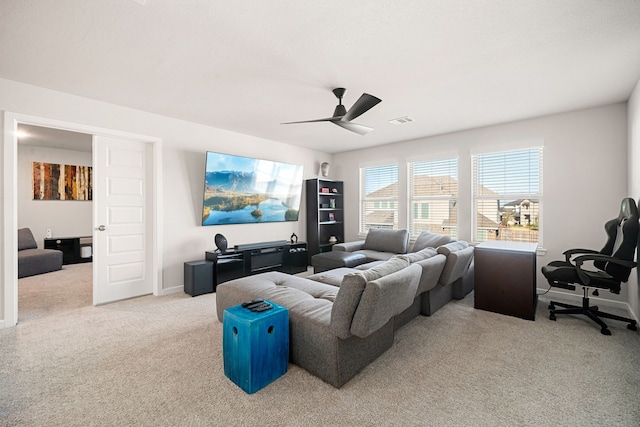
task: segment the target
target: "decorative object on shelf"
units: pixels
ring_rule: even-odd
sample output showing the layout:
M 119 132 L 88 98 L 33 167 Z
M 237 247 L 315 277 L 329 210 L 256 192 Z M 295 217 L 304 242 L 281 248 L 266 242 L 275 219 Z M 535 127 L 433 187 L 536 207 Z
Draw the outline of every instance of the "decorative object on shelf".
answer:
M 336 206 L 336 200 L 334 199 L 330 199 L 329 207 L 331 208 L 335 208 Z
M 335 238 L 337 237 L 332 235 L 329 239 L 329 243 L 334 244 L 338 242 L 337 238 Z
M 328 220 L 331 221 L 335 221 L 335 214 L 332 212 L 331 211 L 328 215 Z
M 327 187 L 324 187 L 320 188 L 320 193 L 329 193 L 329 188 Z
M 293 234 L 290 237 L 290 242 L 294 244 L 298 242 L 298 237 L 295 233 L 291 233 Z
M 338 193 L 338 189 L 336 188 L 334 188 L 330 191 L 333 193 Z
M 33 200 L 77 200 L 88 201 L 92 200 L 92 185 L 93 179 L 91 166 L 78 166 L 55 164 L 39 162 L 32 162 L 33 192 Z
M 214 241 L 217 248 L 220 252 L 224 252 L 227 250 L 228 244 L 227 239 L 223 235 L 219 233 L 215 235 Z
M 329 170 L 330 166 L 328 162 L 323 162 L 321 165 L 321 173 L 323 177 L 328 177 L 329 173 Z

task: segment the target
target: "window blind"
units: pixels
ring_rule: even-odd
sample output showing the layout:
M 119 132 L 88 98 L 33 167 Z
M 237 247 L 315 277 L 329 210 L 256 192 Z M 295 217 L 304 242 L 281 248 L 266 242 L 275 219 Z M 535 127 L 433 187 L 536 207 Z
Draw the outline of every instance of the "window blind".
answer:
M 370 228 L 375 227 L 397 229 L 398 225 L 398 165 L 387 165 L 383 166 L 360 168 L 360 175 L 361 188 L 360 199 L 360 224 L 359 228 L 361 233 L 366 233 Z
M 543 151 L 541 146 L 527 149 L 472 155 L 473 198 L 474 214 L 474 234 L 476 241 L 497 240 L 536 242 L 541 244 L 540 227 L 542 200 L 542 171 Z
M 408 186 L 410 206 L 408 210 L 409 214 L 409 230 L 412 237 L 417 237 L 422 231 L 428 231 L 433 233 L 444 234 L 457 238 L 458 226 L 457 202 L 458 198 L 458 158 L 448 158 L 446 159 L 414 162 L 408 163 Z

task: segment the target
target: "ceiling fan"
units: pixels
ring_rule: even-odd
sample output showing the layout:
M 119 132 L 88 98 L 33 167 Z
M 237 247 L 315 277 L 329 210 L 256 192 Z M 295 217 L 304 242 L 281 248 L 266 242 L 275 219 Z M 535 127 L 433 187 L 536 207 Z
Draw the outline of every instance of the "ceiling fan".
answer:
M 284 124 L 311 123 L 316 122 L 330 122 L 343 128 L 361 135 L 365 135 L 375 129 L 369 127 L 351 122 L 354 119 L 363 114 L 382 101 L 380 99 L 364 92 L 351 108 L 347 111 L 344 105 L 342 105 L 342 98 L 347 89 L 343 88 L 336 88 L 332 90 L 334 94 L 338 99 L 340 103 L 336 106 L 332 117 L 319 119 L 293 122 L 281 123 Z

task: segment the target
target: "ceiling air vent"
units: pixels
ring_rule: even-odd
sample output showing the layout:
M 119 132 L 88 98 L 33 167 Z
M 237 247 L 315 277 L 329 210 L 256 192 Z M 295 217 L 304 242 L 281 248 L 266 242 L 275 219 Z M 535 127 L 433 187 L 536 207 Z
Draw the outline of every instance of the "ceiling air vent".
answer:
M 400 125 L 412 122 L 414 121 L 414 119 L 408 116 L 404 116 L 404 117 L 397 118 L 395 119 L 389 120 L 390 123 L 396 125 Z

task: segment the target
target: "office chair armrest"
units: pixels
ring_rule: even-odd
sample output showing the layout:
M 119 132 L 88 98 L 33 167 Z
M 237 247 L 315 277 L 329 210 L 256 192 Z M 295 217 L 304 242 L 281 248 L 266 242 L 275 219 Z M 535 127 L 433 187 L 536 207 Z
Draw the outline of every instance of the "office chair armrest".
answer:
M 595 254 L 583 255 L 575 258 L 574 261 L 578 267 L 585 261 L 600 261 L 613 263 L 628 268 L 633 268 L 637 266 L 637 262 L 623 260 L 598 253 Z
M 565 255 L 566 261 L 567 262 L 569 263 L 571 261 L 571 257 L 574 255 L 579 254 L 598 254 L 601 252 L 590 249 L 569 249 L 562 253 Z
M 583 255 L 577 257 L 573 260 L 575 264 L 575 269 L 577 274 L 581 281 L 584 285 L 588 286 L 590 282 L 590 278 L 581 267 L 585 261 L 596 261 L 609 262 L 629 268 L 633 268 L 636 267 L 637 263 L 630 261 L 622 260 L 598 253 L 593 254 Z

